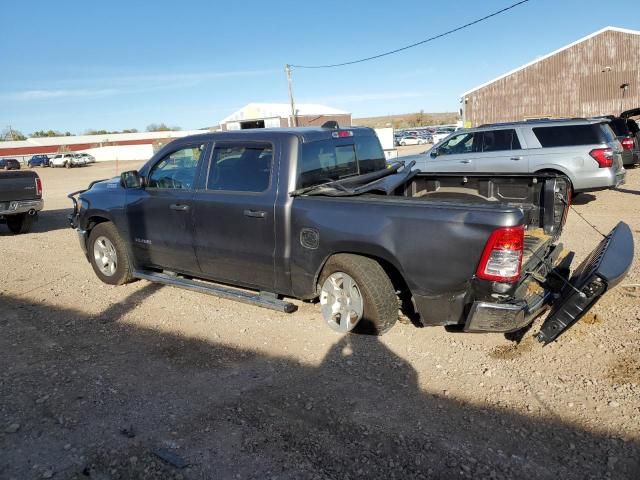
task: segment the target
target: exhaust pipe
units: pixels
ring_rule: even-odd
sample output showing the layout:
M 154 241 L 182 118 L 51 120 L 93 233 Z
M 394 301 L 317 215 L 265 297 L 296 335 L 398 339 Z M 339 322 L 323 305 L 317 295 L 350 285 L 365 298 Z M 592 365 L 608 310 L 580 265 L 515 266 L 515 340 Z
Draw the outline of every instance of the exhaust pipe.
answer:
M 31 209 L 28 211 L 28 215 L 31 216 L 35 216 L 37 215 L 37 211 L 35 209 Z

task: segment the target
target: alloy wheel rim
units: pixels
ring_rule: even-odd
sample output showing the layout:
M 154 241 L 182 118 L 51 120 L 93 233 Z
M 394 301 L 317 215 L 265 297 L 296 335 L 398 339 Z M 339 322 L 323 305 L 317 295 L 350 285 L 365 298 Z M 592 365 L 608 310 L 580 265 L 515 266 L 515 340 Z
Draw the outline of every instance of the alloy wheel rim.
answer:
M 361 291 L 355 280 L 349 275 L 343 272 L 333 272 L 324 282 L 321 289 L 320 298 L 321 310 L 325 321 L 330 328 L 336 331 L 343 333 L 349 332 L 356 326 L 363 316 L 363 306 L 364 304 Z
M 96 265 L 102 274 L 106 276 L 112 276 L 115 274 L 117 267 L 117 255 L 114 244 L 105 236 L 100 236 L 95 241 L 93 250 L 95 262 Z

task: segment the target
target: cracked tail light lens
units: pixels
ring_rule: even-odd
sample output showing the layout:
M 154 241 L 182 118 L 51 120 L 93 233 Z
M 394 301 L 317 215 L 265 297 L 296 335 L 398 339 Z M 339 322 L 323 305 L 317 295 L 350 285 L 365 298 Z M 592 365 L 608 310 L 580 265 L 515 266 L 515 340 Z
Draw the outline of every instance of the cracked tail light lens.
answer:
M 594 149 L 589 153 L 591 157 L 595 159 L 599 166 L 599 168 L 607 168 L 613 166 L 613 150 L 610 148 L 601 148 L 599 149 Z
M 482 254 L 481 260 L 476 271 L 476 276 L 481 279 L 504 282 L 514 282 L 520 278 L 522 259 L 524 247 L 524 226 L 518 226 L 516 227 L 502 227 L 494 230 L 489 238 Z

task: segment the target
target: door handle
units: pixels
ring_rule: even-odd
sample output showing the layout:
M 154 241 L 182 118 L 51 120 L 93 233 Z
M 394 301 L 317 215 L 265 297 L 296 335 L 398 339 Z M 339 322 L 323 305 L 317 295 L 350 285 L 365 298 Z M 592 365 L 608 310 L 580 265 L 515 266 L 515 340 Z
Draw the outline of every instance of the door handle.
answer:
M 473 161 L 469 160 L 462 160 L 458 163 L 467 164 L 469 164 Z
M 523 159 L 523 157 L 521 156 L 517 156 L 509 158 L 514 161 L 518 161 Z
M 250 210 L 246 209 L 248 210 L 244 210 L 244 216 L 255 218 L 265 218 L 266 216 L 266 212 L 264 211 Z
M 187 211 L 190 209 L 189 205 L 181 204 L 171 204 L 169 208 L 172 210 L 179 211 Z

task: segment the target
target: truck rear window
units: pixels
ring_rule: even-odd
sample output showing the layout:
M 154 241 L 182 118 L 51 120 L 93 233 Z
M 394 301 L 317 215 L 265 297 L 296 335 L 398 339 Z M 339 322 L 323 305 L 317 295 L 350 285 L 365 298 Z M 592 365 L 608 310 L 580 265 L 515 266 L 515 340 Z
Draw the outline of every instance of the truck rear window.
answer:
M 350 176 L 378 171 L 387 168 L 384 153 L 376 136 L 360 137 L 351 137 L 323 140 L 301 144 L 301 152 L 298 167 L 298 175 L 297 188 L 303 188 Z
M 603 130 L 603 124 L 588 124 L 584 125 L 577 125 L 555 126 L 533 128 L 533 131 L 540 143 L 542 147 L 552 147 L 573 146 L 598 144 L 607 142 L 606 136 Z

